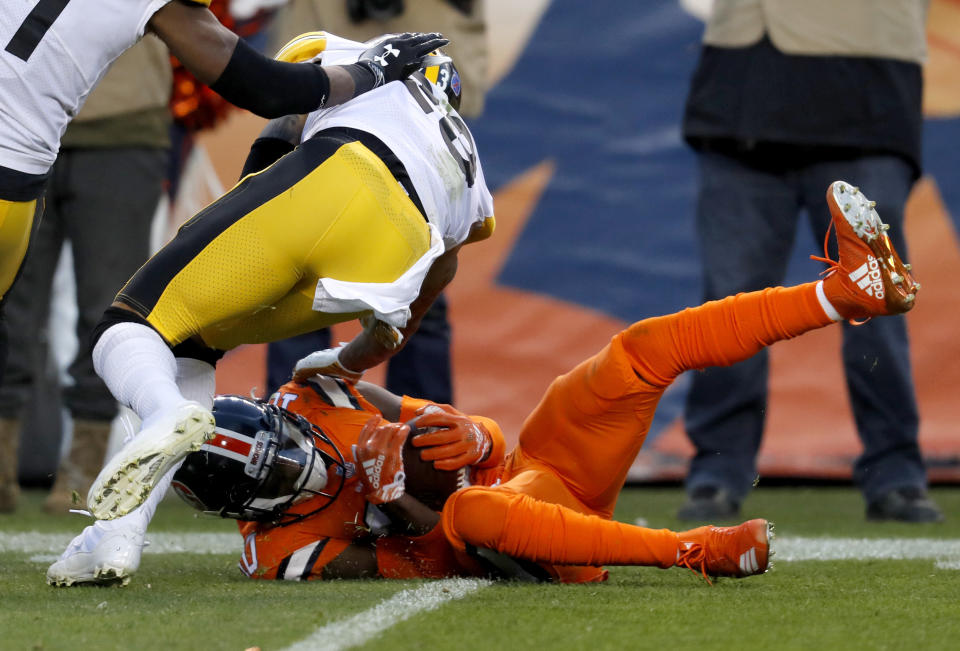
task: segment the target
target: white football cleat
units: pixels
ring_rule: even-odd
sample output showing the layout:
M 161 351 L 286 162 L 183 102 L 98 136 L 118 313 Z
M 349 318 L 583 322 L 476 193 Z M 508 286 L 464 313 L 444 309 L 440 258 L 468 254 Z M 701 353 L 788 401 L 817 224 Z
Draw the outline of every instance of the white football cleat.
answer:
M 45 579 L 50 586 L 60 587 L 89 584 L 96 585 L 126 585 L 139 566 L 144 541 L 145 529 L 124 522 L 124 526 L 115 526 L 108 529 L 100 523 L 87 528 L 72 541 L 60 558 L 49 567 Z
M 144 502 L 157 483 L 190 452 L 197 450 L 214 435 L 215 422 L 211 411 L 199 403 L 188 401 L 171 410 L 149 418 L 142 430 L 108 461 L 92 485 L 87 500 L 88 509 L 98 520 L 110 520 L 127 514 Z

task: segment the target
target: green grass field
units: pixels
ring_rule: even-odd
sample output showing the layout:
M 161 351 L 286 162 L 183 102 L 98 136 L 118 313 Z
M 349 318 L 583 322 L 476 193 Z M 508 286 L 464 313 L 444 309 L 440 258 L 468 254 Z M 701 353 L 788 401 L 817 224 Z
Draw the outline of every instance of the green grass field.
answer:
M 399 581 L 337 582 L 300 584 L 250 581 L 236 567 L 240 541 L 232 522 L 198 516 L 174 498 L 163 505 L 147 537 L 154 543 L 144 555 L 140 571 L 127 587 L 54 589 L 43 583 L 46 567 L 86 522 L 80 515 L 46 516 L 39 509 L 44 494 L 30 490 L 17 514 L 0 516 L 0 649 L 219 649 L 346 648 L 352 644 L 381 649 L 824 649 L 955 649 L 960 639 L 960 488 L 931 491 L 949 518 L 941 525 L 866 524 L 860 494 L 849 488 L 760 488 L 746 502 L 743 517 L 767 517 L 776 523 L 774 570 L 761 577 L 719 580 L 712 588 L 687 569 L 612 568 L 608 584 L 580 586 Z M 654 527 L 685 528 L 672 517 L 683 496 L 678 489 L 632 488 L 623 492 L 617 518 Z

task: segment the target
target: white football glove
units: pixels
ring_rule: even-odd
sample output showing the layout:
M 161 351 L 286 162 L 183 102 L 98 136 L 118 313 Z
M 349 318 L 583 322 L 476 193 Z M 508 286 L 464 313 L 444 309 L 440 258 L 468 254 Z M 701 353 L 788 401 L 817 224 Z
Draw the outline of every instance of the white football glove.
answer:
M 339 361 L 339 353 L 347 344 L 342 342 L 338 347 L 317 351 L 299 360 L 295 365 L 293 372 L 293 380 L 303 382 L 318 374 L 340 377 L 352 383 L 359 381 L 364 371 L 354 371 L 347 368 Z

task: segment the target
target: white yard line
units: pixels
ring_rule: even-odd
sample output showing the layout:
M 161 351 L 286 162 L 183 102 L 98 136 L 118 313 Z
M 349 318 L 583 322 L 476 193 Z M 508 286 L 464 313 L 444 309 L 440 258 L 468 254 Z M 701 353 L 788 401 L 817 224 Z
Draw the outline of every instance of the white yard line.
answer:
M 893 560 L 916 559 L 951 559 L 960 561 L 960 539 L 904 538 L 879 538 L 873 539 L 810 537 L 776 537 L 773 542 L 775 562 L 884 559 Z
M 436 609 L 446 602 L 462 598 L 489 585 L 489 581 L 474 579 L 447 579 L 427 583 L 415 589 L 403 590 L 368 610 L 316 629 L 311 635 L 289 647 L 286 651 L 338 650 L 360 645 L 373 639 L 393 626 L 418 614 Z M 960 539 L 904 538 L 840 538 L 779 536 L 774 541 L 775 562 L 854 560 L 881 559 L 892 560 L 915 559 L 933 559 L 935 569 L 960 571 Z M 150 544 L 144 551 L 149 554 L 191 553 L 208 554 L 238 554 L 242 548 L 239 533 L 152 533 L 147 536 Z M 0 553 L 30 553 L 32 562 L 49 562 L 57 557 L 71 540 L 71 534 L 44 534 L 33 532 L 0 532 Z
M 288 647 L 285 651 L 333 651 L 361 645 L 397 624 L 423 612 L 434 610 L 446 602 L 462 598 L 489 585 L 490 581 L 475 579 L 445 579 L 429 583 L 413 590 L 403 590 L 388 599 L 365 611 L 318 628 L 308 637 Z
M 147 533 L 147 539 L 149 543 L 144 550 L 145 553 L 183 553 L 206 554 L 239 554 L 242 548 L 242 539 L 238 533 Z M 41 555 L 55 554 L 59 556 L 79 530 L 71 533 L 5 532 L 0 532 L 0 553 L 11 552 L 25 552 Z
M 776 562 L 885 559 L 928 559 L 960 563 L 960 539 L 908 538 L 843 538 L 778 536 L 773 540 Z M 146 554 L 190 553 L 199 554 L 240 554 L 242 541 L 238 533 L 147 533 L 149 544 L 144 550 Z M 0 532 L 0 553 L 15 552 L 38 555 L 61 554 L 74 534 L 68 533 Z
M 774 541 L 775 558 L 779 562 L 806 561 L 886 559 L 929 559 L 960 562 L 960 539 L 908 538 L 844 538 L 777 536 Z M 175 533 L 163 532 L 147 534 L 149 544 L 144 551 L 148 554 L 190 553 L 199 554 L 239 554 L 243 541 L 236 533 Z M 15 552 L 40 555 L 61 553 L 73 536 L 69 533 L 0 532 L 0 553 Z

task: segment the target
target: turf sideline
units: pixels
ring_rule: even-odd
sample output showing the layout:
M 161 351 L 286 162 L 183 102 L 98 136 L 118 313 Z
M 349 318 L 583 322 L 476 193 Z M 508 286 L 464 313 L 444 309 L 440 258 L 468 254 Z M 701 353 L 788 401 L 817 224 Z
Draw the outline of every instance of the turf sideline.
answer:
M 843 538 L 778 536 L 774 541 L 775 561 L 780 562 L 884 559 L 930 559 L 939 561 L 938 566 L 944 569 L 960 569 L 960 539 L 906 538 Z M 159 532 L 146 535 L 149 543 L 144 552 L 148 554 L 190 553 L 197 554 L 240 554 L 242 541 L 237 533 L 173 533 Z M 73 534 L 26 532 L 0 532 L 0 553 L 32 553 L 31 560 L 39 562 L 55 559 L 66 548 Z
M 363 644 L 399 623 L 420 613 L 434 610 L 446 602 L 462 598 L 489 585 L 491 581 L 476 579 L 444 579 L 426 584 L 414 590 L 403 590 L 372 608 L 347 618 L 316 629 L 311 635 L 288 647 L 283 651 L 314 651 L 344 649 Z

